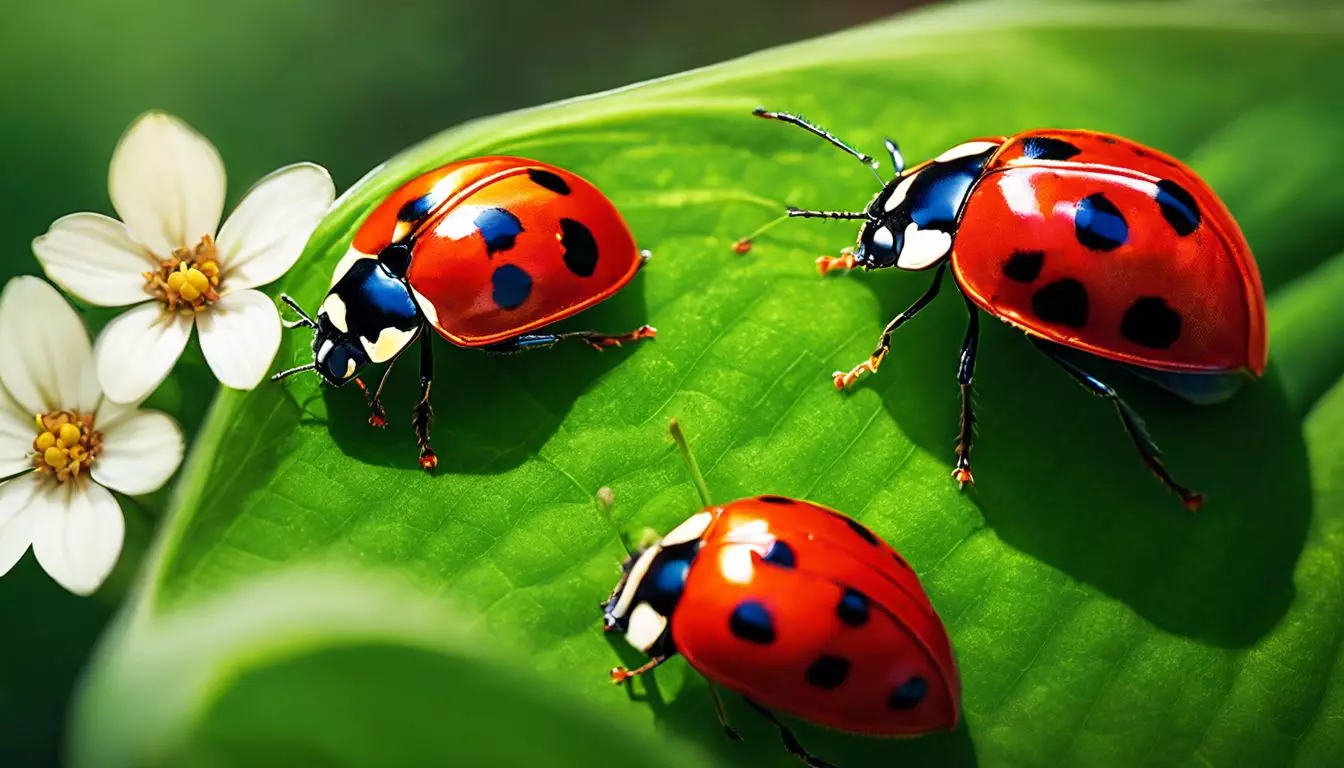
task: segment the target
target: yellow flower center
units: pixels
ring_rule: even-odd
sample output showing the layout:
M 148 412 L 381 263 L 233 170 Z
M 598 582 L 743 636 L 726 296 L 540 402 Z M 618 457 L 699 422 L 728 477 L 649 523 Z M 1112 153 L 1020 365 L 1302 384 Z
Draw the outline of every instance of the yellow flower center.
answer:
M 143 273 L 145 280 L 145 291 L 165 305 L 169 311 L 199 312 L 211 303 L 219 299 L 220 269 L 217 249 L 212 236 L 206 235 L 192 248 L 179 248 L 174 250 L 170 258 L 160 262 L 160 270 Z
M 37 414 L 35 420 L 37 435 L 33 443 L 33 464 L 39 474 L 49 475 L 59 482 L 73 481 L 86 473 L 102 450 L 102 434 L 93 429 L 93 415 L 62 410 L 43 414 Z

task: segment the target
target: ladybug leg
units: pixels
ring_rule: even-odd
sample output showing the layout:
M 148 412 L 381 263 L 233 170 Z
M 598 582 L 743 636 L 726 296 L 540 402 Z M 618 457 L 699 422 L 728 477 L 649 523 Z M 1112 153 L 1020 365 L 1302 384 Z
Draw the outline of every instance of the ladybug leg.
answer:
M 970 463 L 970 458 L 974 429 L 974 420 L 972 397 L 972 383 L 979 337 L 979 310 L 969 298 L 963 295 L 968 311 L 968 323 L 962 349 L 958 375 L 958 381 L 961 393 L 961 412 L 959 436 L 956 449 L 956 464 L 952 475 L 962 489 L 967 484 L 974 484 Z
M 727 738 L 731 741 L 740 741 L 743 739 L 738 732 L 730 726 L 727 720 L 722 702 L 716 686 L 711 682 L 707 681 L 708 688 L 713 702 L 718 720 L 724 731 Z
M 437 466 L 437 457 L 431 446 L 430 439 L 430 424 L 433 418 L 433 411 L 430 400 L 433 377 L 433 354 L 430 334 L 422 332 L 420 339 L 420 358 L 419 398 L 412 412 L 412 424 L 420 451 L 419 461 L 421 468 L 427 472 L 432 472 Z
M 365 395 L 371 413 L 367 423 L 374 427 L 381 428 L 387 425 L 386 413 L 381 401 L 381 394 L 390 376 L 392 370 L 399 356 L 390 360 L 387 364 L 376 388 L 371 392 L 361 378 L 356 377 L 354 381 Z
M 836 768 L 836 766 L 813 755 L 804 748 L 789 728 L 776 718 L 774 714 L 764 707 L 748 698 L 744 698 L 745 702 L 777 727 L 784 745 L 789 752 L 805 764 L 814 768 Z
M 831 271 L 841 270 L 844 271 L 854 269 L 856 265 L 852 248 L 846 248 L 841 250 L 839 257 L 823 256 L 818 257 L 815 262 L 818 268 L 819 274 L 823 277 Z
M 484 347 L 487 352 L 507 354 L 536 349 L 550 348 L 563 341 L 572 339 L 580 341 L 597 351 L 610 347 L 618 347 L 625 343 L 655 338 L 657 330 L 648 324 L 627 333 L 610 335 L 589 331 L 583 331 L 549 334 L 524 334 L 509 340 Z
M 631 679 L 654 669 L 668 660 L 669 656 L 662 655 L 652 657 L 648 662 L 633 670 L 620 666 L 613 668 L 609 674 L 612 683 L 617 684 L 624 683 Z
M 946 262 L 939 265 L 929 288 L 909 307 L 892 320 L 885 328 L 878 344 L 869 359 L 859 364 L 848 372 L 833 372 L 833 381 L 837 389 L 845 389 L 851 386 L 865 373 L 875 374 L 890 348 L 891 335 L 902 325 L 917 314 L 937 296 L 946 268 Z
M 1050 343 L 1031 337 L 1033 344 L 1090 392 L 1113 403 L 1126 430 L 1145 464 L 1167 488 L 1177 494 L 1191 512 L 1198 511 L 1205 499 L 1203 494 L 1192 490 L 1176 482 L 1169 473 L 1160 458 L 1160 451 L 1148 432 L 1141 417 L 1111 387 L 1062 357 Z

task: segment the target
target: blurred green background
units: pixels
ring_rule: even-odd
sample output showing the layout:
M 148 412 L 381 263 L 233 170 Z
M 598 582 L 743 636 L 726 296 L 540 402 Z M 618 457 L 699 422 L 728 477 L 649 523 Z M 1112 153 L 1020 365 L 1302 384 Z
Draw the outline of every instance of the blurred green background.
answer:
M 849 0 L 823 3 L 800 0 L 684 0 L 678 3 L 637 3 L 626 0 L 509 3 L 505 13 L 494 3 L 411 0 L 383 3 L 354 0 L 236 0 L 230 4 L 175 0 L 72 0 L 60 4 L 34 0 L 5 0 L 0 50 L 0 158 L 0 283 L 17 274 L 39 273 L 28 243 L 59 215 L 83 209 L 112 213 L 106 191 L 107 162 L 120 133 L 139 112 L 156 107 L 182 116 L 219 146 L 228 170 L 230 207 L 259 176 L 285 163 L 306 159 L 326 165 L 342 190 L 384 159 L 433 132 L 475 117 L 573 96 L 700 66 L 776 44 L 851 26 L 919 4 L 918 0 Z M 94 599 L 73 598 L 54 585 L 28 557 L 0 582 L 0 766 L 55 764 L 71 689 L 113 607 Z M 210 391 L 168 394 L 195 398 L 198 420 Z

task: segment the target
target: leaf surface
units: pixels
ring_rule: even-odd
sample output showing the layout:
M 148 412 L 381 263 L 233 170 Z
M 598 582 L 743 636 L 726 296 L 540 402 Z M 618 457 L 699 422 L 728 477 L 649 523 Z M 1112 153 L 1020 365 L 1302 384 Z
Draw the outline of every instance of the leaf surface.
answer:
M 415 388 L 409 363 L 389 383 L 390 430 L 371 430 L 358 391 L 322 391 L 311 378 L 218 397 L 205 421 L 133 610 L 105 648 L 76 725 L 77 754 L 94 764 L 105 737 L 136 745 L 165 743 L 109 712 L 165 663 L 148 653 L 177 622 L 260 576 L 318 564 L 398 576 L 433 594 L 449 595 L 479 631 L 515 653 L 579 706 L 626 706 L 633 728 L 691 737 L 728 765 L 790 764 L 771 731 L 738 704 L 728 710 L 748 741 L 724 744 L 702 681 L 678 660 L 637 684 L 631 700 L 606 683 L 606 669 L 638 659 L 602 636 L 594 604 L 609 592 L 623 554 L 617 531 L 667 530 L 696 508 L 695 491 L 664 431 L 669 416 L 685 424 L 716 499 L 770 492 L 808 498 L 854 515 L 890 541 L 915 566 L 951 632 L 965 682 L 964 723 L 954 732 L 894 743 L 798 728 L 812 750 L 844 766 L 882 762 L 1008 765 L 1327 764 L 1343 759 L 1339 650 L 1344 629 L 1339 445 L 1336 396 L 1311 409 L 1344 369 L 1339 328 L 1344 274 L 1330 258 L 1344 250 L 1344 154 L 1334 150 L 1344 95 L 1323 73 L 1344 67 L 1344 25 L 1335 11 L 1190 4 L 986 3 L 944 7 L 615 92 L 492 118 L 443 133 L 387 162 L 344 195 L 281 288 L 315 307 L 361 218 L 382 196 L 416 174 L 457 158 L 494 153 L 527 155 L 577 171 L 609 193 L 654 261 L 622 294 L 575 319 L 583 326 L 618 332 L 649 321 L 661 330 L 657 341 L 598 355 L 582 347 L 498 359 L 439 343 L 434 394 L 439 476 L 421 475 L 406 420 Z M 867 170 L 799 131 L 749 117 L 756 104 L 802 112 L 872 153 L 890 133 L 913 163 L 968 138 L 1046 126 L 1086 127 L 1129 136 L 1185 159 L 1219 191 L 1253 244 L 1270 298 L 1273 360 L 1269 374 L 1223 406 L 1195 408 L 1117 374 L 1113 381 L 1146 416 L 1177 478 L 1210 494 L 1205 511 L 1191 517 L 1146 474 L 1107 405 L 1088 397 L 1006 326 L 986 321 L 977 376 L 976 488 L 962 495 L 948 477 L 958 410 L 955 370 L 965 310 L 949 295 L 899 332 L 883 370 L 847 396 L 834 391 L 828 375 L 867 356 L 884 323 L 925 289 L 924 277 L 882 272 L 817 279 L 812 259 L 853 241 L 851 224 L 791 223 L 770 231 L 745 258 L 729 246 L 788 205 L 857 209 L 875 190 Z M 262 728 L 248 712 L 292 674 L 315 684 L 385 665 L 436 667 L 414 653 L 342 647 L 257 679 L 244 677 L 166 737 L 193 746 Z M 279 748 L 321 745 L 301 708 L 273 715 L 296 730 L 265 726 Z M 393 688 L 379 705 L 414 716 L 426 699 L 414 688 Z M 604 485 L 616 491 L 615 519 L 599 513 L 592 495 Z M 220 649 L 216 665 L 253 653 L 255 638 Z M 293 336 L 280 361 L 303 360 L 308 339 Z

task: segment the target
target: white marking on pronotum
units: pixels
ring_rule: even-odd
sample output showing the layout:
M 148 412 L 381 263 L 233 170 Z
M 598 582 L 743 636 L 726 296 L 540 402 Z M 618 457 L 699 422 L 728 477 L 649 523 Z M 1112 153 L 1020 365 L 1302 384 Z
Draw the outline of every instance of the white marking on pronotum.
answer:
M 351 246 L 337 264 L 332 274 L 330 285 L 333 286 L 341 279 L 358 260 L 363 259 L 373 259 L 377 257 L 364 253 Z
M 902 269 L 917 270 L 926 268 L 944 258 L 951 249 L 952 239 L 948 233 L 935 229 L 921 229 L 911 221 L 904 234 L 903 246 L 896 265 Z
M 342 333 L 348 333 L 348 327 L 346 317 L 346 305 L 339 295 L 331 292 L 325 300 L 320 310 L 321 312 L 326 314 L 333 326 Z
M 316 357 L 316 362 L 320 363 L 324 362 L 326 358 L 334 346 L 333 340 L 325 339 L 319 348 Z
M 347 364 L 345 373 L 343 378 L 350 378 L 354 374 L 356 367 L 356 361 L 352 358 L 347 358 Z
M 438 323 L 437 310 L 433 303 L 419 292 L 413 287 L 411 287 L 411 292 L 415 301 L 421 312 L 432 326 L 438 327 Z
M 691 516 L 684 521 L 671 531 L 661 540 L 660 545 L 664 548 L 692 541 L 701 537 L 712 520 L 712 512 L 704 511 Z
M 623 590 L 611 612 L 612 618 L 619 619 L 625 616 L 629 609 L 640 583 L 647 573 L 654 559 L 660 550 L 660 546 L 654 545 L 645 550 L 633 565 L 626 579 Z
M 415 330 L 404 330 L 393 327 L 385 327 L 379 333 L 377 340 L 373 342 L 364 337 L 359 338 L 371 362 L 376 363 L 385 362 L 393 357 L 404 348 L 415 337 Z
M 986 141 L 973 141 L 954 146 L 937 157 L 934 162 L 943 163 L 965 157 L 981 154 L 998 145 L 994 142 Z
M 884 204 L 884 211 L 890 212 L 896 209 L 905 199 L 914 180 L 918 175 L 916 172 L 903 178 L 898 184 Z
M 668 624 L 668 619 L 659 613 L 646 602 L 642 602 L 635 607 L 631 615 L 625 634 L 625 638 L 630 645 L 641 651 L 647 652 L 657 641 L 662 635 Z

